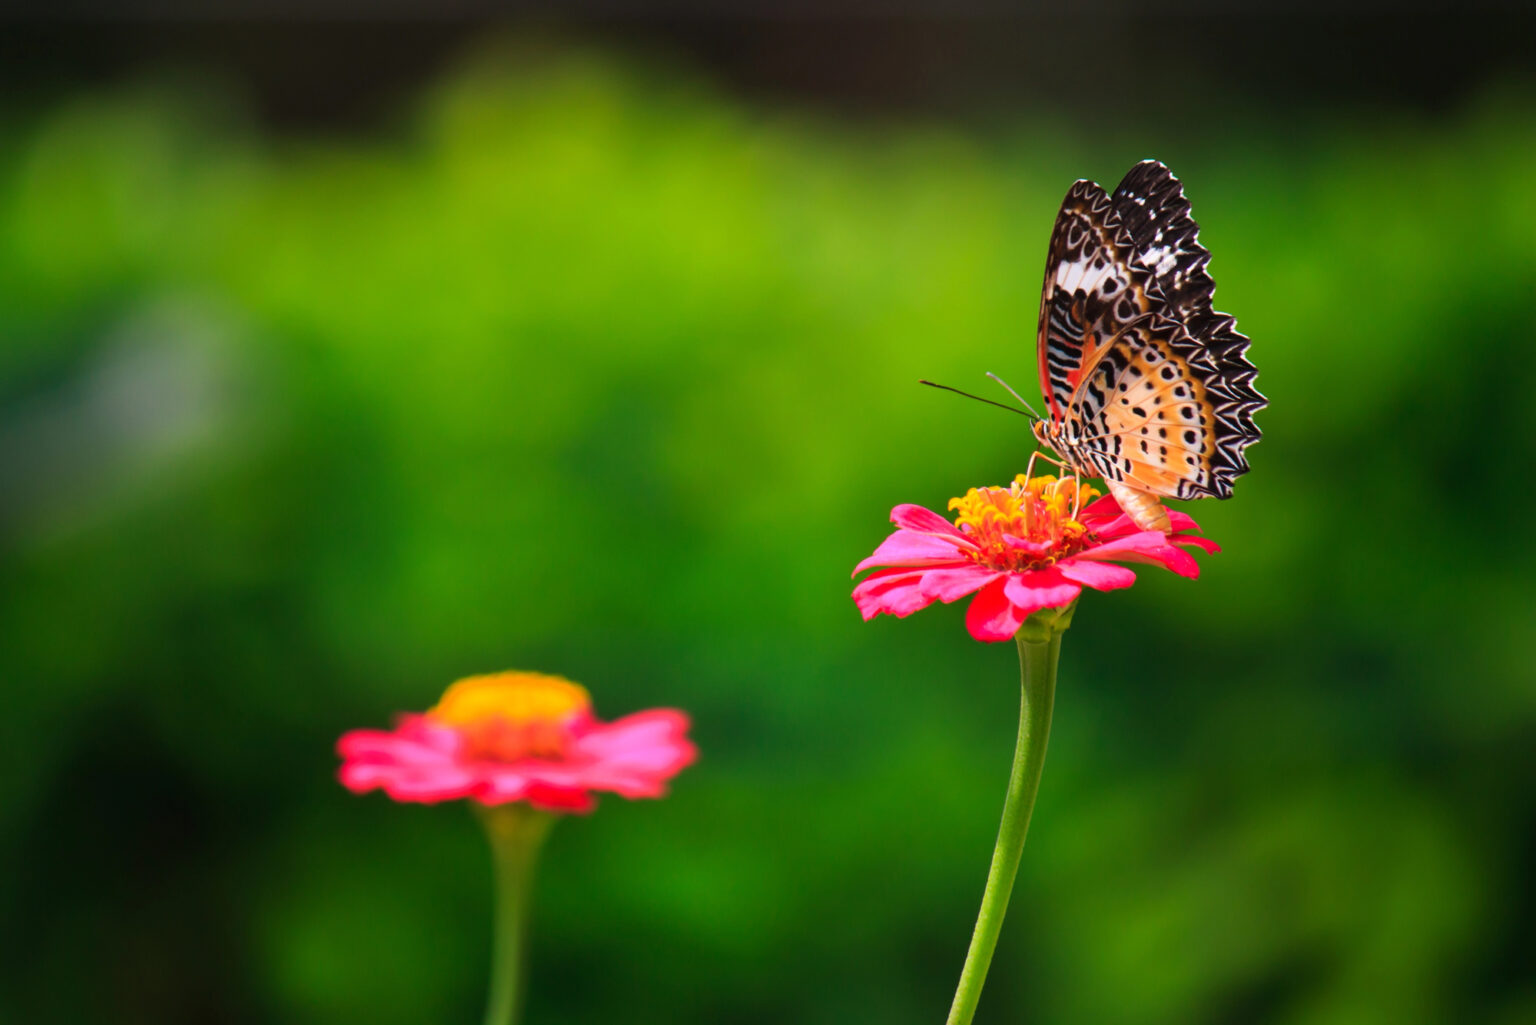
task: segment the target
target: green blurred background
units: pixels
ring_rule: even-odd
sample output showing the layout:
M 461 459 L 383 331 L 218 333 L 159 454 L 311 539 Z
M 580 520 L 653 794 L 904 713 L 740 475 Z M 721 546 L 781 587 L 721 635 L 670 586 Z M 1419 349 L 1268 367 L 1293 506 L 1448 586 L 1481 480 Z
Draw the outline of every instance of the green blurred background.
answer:
M 1184 180 L 1213 257 L 1219 307 L 1238 315 L 1272 404 L 1235 500 L 1189 507 L 1224 550 L 1194 583 L 1150 570 L 1132 591 L 1085 597 L 1065 646 L 1052 756 L 980 1022 L 1345 1024 L 1535 1023 L 1536 696 L 1527 473 L 1536 454 L 1536 82 L 1505 25 L 1406 30 L 1399 50 L 1368 20 L 1325 31 L 1275 21 L 1120 28 L 1090 71 L 1082 22 L 797 23 L 246 27 L 34 30 L 0 111 L 0 630 L 0 1022 L 449 1024 L 479 1020 L 489 940 L 487 855 L 467 810 L 353 797 L 334 782 L 336 736 L 428 705 L 454 677 L 511 666 L 564 673 L 588 685 L 604 718 L 663 704 L 689 709 L 703 757 L 660 803 L 611 800 L 551 837 L 536 907 L 529 1023 L 933 1023 L 944 1015 L 980 895 L 1011 752 L 1017 697 L 1015 651 L 970 641 L 956 606 L 863 624 L 849 599 L 849 569 L 885 536 L 894 503 L 929 504 L 1020 471 L 1030 448 L 1022 421 L 915 386 L 921 376 L 986 391 L 988 369 L 1033 392 L 1033 332 L 1046 239 L 1060 198 L 1078 176 L 1112 185 L 1136 159 L 1159 157 Z M 1277 34 L 1323 62 L 1253 55 Z

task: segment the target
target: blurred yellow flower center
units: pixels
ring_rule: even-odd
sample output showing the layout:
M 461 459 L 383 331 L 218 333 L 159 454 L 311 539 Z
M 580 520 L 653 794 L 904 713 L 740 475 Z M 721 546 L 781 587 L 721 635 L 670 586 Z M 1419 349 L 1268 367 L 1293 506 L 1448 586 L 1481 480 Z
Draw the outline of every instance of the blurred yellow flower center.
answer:
M 1089 532 L 1073 515 L 1101 493 L 1071 477 L 1059 479 L 1050 475 L 1028 479 L 1021 473 L 1009 487 L 972 488 L 964 496 L 950 499 L 948 509 L 959 513 L 954 522 L 982 549 L 969 557 L 992 568 L 1013 571 L 1045 568 L 1085 547 L 1091 539 Z M 1010 542 L 1010 538 L 1029 543 L 1029 549 Z
M 524 672 L 506 672 L 465 678 L 451 685 L 435 707 L 426 713 L 433 721 L 456 728 L 466 739 L 470 753 L 477 757 L 507 761 L 530 757 L 560 757 L 567 746 L 566 722 L 574 715 L 590 710 L 590 697 L 584 688 L 560 677 Z

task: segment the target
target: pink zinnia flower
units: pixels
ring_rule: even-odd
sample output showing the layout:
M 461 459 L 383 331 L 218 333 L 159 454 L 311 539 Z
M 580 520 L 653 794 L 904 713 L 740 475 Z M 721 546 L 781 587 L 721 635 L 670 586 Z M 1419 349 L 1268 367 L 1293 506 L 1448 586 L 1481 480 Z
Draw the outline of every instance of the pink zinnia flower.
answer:
M 1108 495 L 1073 513 L 1097 491 L 1070 478 L 1018 476 L 1008 488 L 972 488 L 964 497 L 951 499 L 949 509 L 959 513 L 954 524 L 924 507 L 906 504 L 895 507 L 890 518 L 899 527 L 853 573 L 881 566 L 857 584 L 852 595 L 866 621 L 883 612 L 902 618 L 937 601 L 951 602 L 975 593 L 966 617 L 971 636 L 983 641 L 1011 640 L 1026 617 L 1040 609 L 1065 607 L 1076 599 L 1084 586 L 1103 591 L 1131 586 L 1136 574 L 1115 562 L 1153 563 L 1186 577 L 1198 576 L 1198 564 L 1181 545 L 1219 552 L 1215 543 L 1185 533 L 1198 527 L 1188 515 L 1170 510 L 1173 534 L 1140 530 Z
M 543 810 L 585 813 L 594 807 L 593 791 L 612 791 L 628 798 L 661 797 L 668 780 L 696 759 L 696 747 L 685 737 L 690 721 L 683 711 L 653 708 L 606 724 L 592 717 L 587 690 L 563 678 L 534 673 L 508 672 L 467 678 L 452 684 L 435 707 L 424 714 L 404 714 L 393 731 L 357 730 L 341 736 L 337 749 L 344 761 L 339 773 L 342 784 L 357 793 L 381 787 L 395 801 L 434 802 L 468 797 L 489 806 L 522 800 Z

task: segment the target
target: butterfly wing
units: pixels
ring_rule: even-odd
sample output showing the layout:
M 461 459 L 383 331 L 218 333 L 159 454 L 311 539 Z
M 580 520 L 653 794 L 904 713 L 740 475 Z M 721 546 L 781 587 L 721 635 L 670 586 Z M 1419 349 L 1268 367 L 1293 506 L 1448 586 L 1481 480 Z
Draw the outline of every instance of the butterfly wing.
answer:
M 1067 437 L 1075 440 L 1076 455 L 1102 477 L 1157 495 L 1179 498 L 1230 497 L 1233 474 L 1223 473 L 1219 429 L 1213 429 L 1213 389 L 1206 383 L 1216 372 L 1209 358 L 1179 322 L 1154 314 L 1123 329 L 1105 348 L 1081 382 L 1070 403 Z
M 1235 319 L 1211 309 L 1215 285 L 1208 271 L 1210 254 L 1198 241 L 1199 228 L 1192 217 L 1191 206 L 1178 179 L 1160 162 L 1149 160 L 1135 165 L 1119 183 L 1110 201 L 1121 228 L 1134 253 L 1135 261 L 1151 273 L 1169 314 L 1189 326 L 1192 334 L 1214 347 L 1227 348 L 1239 343 L 1246 347 L 1247 339 L 1234 331 Z
M 1037 350 L 1041 386 L 1052 422 L 1059 427 L 1070 417 L 1072 398 L 1082 381 L 1106 349 L 1125 328 L 1153 312 L 1160 301 L 1151 294 L 1154 287 L 1150 273 L 1125 255 L 1125 246 L 1116 240 L 1114 211 L 1109 196 L 1094 182 L 1080 179 L 1069 191 L 1058 214 L 1050 242 L 1038 329 Z
M 1266 402 L 1252 386 L 1257 372 L 1245 355 L 1249 340 L 1236 331 L 1234 319 L 1211 308 L 1214 284 L 1206 268 L 1210 255 L 1197 240 L 1198 230 L 1179 182 L 1162 164 L 1148 160 L 1131 169 L 1112 197 L 1093 182 L 1080 181 L 1068 192 L 1053 232 L 1042 304 L 1038 346 L 1042 390 L 1047 398 L 1054 433 L 1065 440 L 1077 460 L 1103 477 L 1161 496 L 1229 498 L 1235 479 L 1249 468 L 1243 451 L 1260 437 L 1252 416 Z

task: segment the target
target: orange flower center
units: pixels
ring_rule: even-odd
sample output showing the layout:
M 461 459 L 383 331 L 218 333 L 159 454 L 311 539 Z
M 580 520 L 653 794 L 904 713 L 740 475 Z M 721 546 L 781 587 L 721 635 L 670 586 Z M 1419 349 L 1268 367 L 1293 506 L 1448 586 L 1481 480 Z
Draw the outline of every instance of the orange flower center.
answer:
M 1100 492 L 1069 477 L 1059 479 L 1049 475 L 1029 479 L 1021 473 L 1009 487 L 971 488 L 965 496 L 950 499 L 948 509 L 959 512 L 955 522 L 981 549 L 968 555 L 972 560 L 990 568 L 1015 572 L 1045 568 L 1087 547 L 1094 540 L 1090 532 L 1073 516 Z
M 508 672 L 464 678 L 451 685 L 435 707 L 425 714 L 439 724 L 454 727 L 465 737 L 469 755 L 503 762 L 532 757 L 558 758 L 565 753 L 569 739 L 567 726 L 571 718 L 591 709 L 587 690 L 560 677 L 524 672 Z

